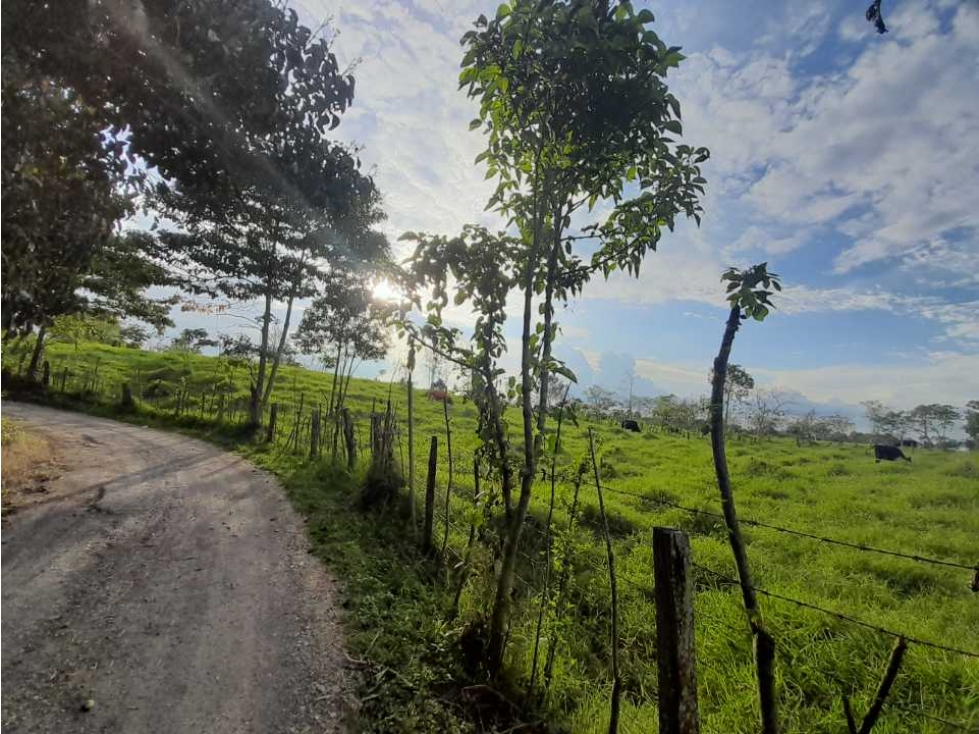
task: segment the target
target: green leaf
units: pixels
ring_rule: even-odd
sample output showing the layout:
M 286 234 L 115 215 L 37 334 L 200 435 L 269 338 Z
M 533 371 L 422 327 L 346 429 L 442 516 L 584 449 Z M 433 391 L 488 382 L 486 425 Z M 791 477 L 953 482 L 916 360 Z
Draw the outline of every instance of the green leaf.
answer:
M 470 131 L 474 130 L 478 128 L 482 125 L 482 120 L 479 118 L 475 118 L 470 122 L 469 127 Z
M 564 377 L 576 385 L 578 381 L 574 372 L 564 364 L 560 362 L 554 362 L 551 367 L 553 372 Z

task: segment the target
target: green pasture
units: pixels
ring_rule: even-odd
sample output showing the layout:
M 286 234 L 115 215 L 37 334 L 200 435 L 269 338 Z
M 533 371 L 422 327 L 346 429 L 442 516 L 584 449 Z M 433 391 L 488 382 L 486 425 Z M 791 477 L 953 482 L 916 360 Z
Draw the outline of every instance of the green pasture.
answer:
M 594 428 L 619 575 L 621 649 L 624 676 L 623 731 L 656 731 L 656 646 L 652 583 L 651 530 L 661 524 L 690 533 L 695 569 L 699 693 L 704 732 L 752 732 L 758 730 L 751 642 L 737 589 L 721 578 L 735 576 L 725 530 L 717 518 L 670 507 L 671 503 L 711 512 L 720 511 L 708 440 L 654 432 L 630 433 L 610 424 L 565 420 L 557 462 L 554 563 L 567 556 L 572 568 L 562 613 L 552 598 L 544 615 L 541 660 L 552 643 L 557 645 L 553 683 L 539 710 L 557 726 L 580 732 L 604 732 L 610 683 L 609 588 L 596 489 L 589 473 L 580 488 L 577 522 L 570 526 L 574 467 L 587 451 L 587 428 Z M 445 683 L 439 676 L 466 676 L 459 664 L 432 661 L 433 649 L 449 659 L 466 624 L 488 608 L 492 542 L 479 545 L 457 619 L 446 614 L 454 583 L 452 572 L 432 571 L 409 552 L 412 529 L 399 518 L 357 518 L 353 478 L 325 462 L 307 462 L 308 444 L 293 452 L 282 443 L 313 405 L 328 403 L 331 375 L 296 367 L 283 367 L 272 398 L 279 404 L 279 444 L 241 449 L 280 474 L 297 507 L 310 518 L 310 532 L 321 556 L 347 583 L 351 598 L 350 638 L 353 648 L 402 671 L 405 698 L 365 707 L 366 728 L 445 728 L 455 704 L 429 701 Z M 918 449 L 912 461 L 876 464 L 865 446 L 827 443 L 801 447 L 787 439 L 729 441 L 728 452 L 738 511 L 745 518 L 867 546 L 971 565 L 979 563 L 979 459 L 973 454 Z M 760 588 L 918 639 L 979 652 L 979 595 L 971 590 L 972 572 L 833 545 L 757 527 L 744 527 L 755 584 Z M 762 596 L 762 611 L 776 640 L 781 714 L 784 732 L 845 732 L 842 695 L 850 696 L 859 717 L 869 704 L 895 638 L 793 603 Z M 143 417 L 213 432 L 217 389 L 225 391 L 226 410 L 239 400 L 238 420 L 243 420 L 249 371 L 216 358 L 95 345 L 52 344 L 47 351 L 54 393 L 67 368 L 67 394 L 90 391 L 109 404 L 126 381 L 132 385 Z M 979 728 L 979 660 L 913 643 L 876 732 L 949 732 L 951 723 Z M 544 536 L 551 482 L 539 480 L 527 529 L 507 653 L 515 695 L 527 686 L 541 594 L 548 566 Z M 450 409 L 454 471 L 449 509 L 449 558 L 456 561 L 464 551 L 471 519 L 486 517 L 486 508 L 473 509 L 474 407 L 458 396 Z M 415 393 L 415 487 L 421 491 L 431 435 L 439 439 L 437 541 L 445 528 L 442 505 L 449 476 L 442 405 Z M 404 427 L 405 385 L 354 379 L 349 400 L 363 448 L 371 409 L 390 400 Z M 180 392 L 187 393 L 185 416 L 172 415 Z M 407 457 L 406 432 L 401 430 L 397 455 Z M 16 371 L 17 357 L 8 350 L 3 365 Z M 407 719 L 396 727 L 387 717 L 398 711 Z

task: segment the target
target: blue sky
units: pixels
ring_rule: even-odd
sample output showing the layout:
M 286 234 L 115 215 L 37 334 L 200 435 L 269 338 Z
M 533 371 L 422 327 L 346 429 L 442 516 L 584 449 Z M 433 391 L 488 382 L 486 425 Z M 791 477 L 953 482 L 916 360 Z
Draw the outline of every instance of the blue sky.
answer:
M 720 337 L 724 308 L 719 276 L 725 267 L 767 260 L 787 285 L 777 313 L 762 325 L 749 324 L 738 338 L 734 358 L 764 383 L 831 409 L 875 398 L 899 407 L 938 401 L 960 405 L 979 396 L 979 3 L 885 0 L 884 11 L 891 33 L 879 37 L 863 17 L 863 4 L 847 0 L 764 2 L 690 1 L 643 4 L 657 15 L 654 28 L 668 45 L 681 45 L 688 57 L 668 80 L 682 106 L 685 142 L 711 148 L 703 226 L 685 223 L 648 258 L 641 278 L 597 281 L 559 317 L 564 330 L 558 352 L 578 369 L 581 380 L 619 389 L 626 371 L 636 369 L 644 392 L 698 395 L 706 391 L 706 375 Z M 482 209 L 491 189 L 473 160 L 482 149 L 481 134 L 467 130 L 475 106 L 458 90 L 459 39 L 479 13 L 494 13 L 495 3 L 448 0 L 303 0 L 292 3 L 309 24 L 330 17 L 338 33 L 333 46 L 342 63 L 355 65 L 358 97 L 336 134 L 359 147 L 385 196 L 386 231 L 394 241 L 405 229 L 452 234 L 467 222 L 500 223 Z M 450 315 L 462 327 L 472 319 L 463 307 Z

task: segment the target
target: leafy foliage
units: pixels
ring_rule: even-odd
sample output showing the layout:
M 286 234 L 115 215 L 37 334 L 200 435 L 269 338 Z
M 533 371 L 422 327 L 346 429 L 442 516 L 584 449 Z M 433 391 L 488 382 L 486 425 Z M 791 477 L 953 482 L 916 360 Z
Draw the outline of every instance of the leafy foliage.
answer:
M 2 96 L 3 138 L 2 220 L 4 233 L 3 328 L 7 334 L 48 324 L 59 315 L 87 309 L 106 315 L 130 315 L 161 327 L 169 323 L 167 303 L 146 298 L 141 292 L 147 287 L 171 282 L 167 272 L 146 262 L 155 245 L 147 235 L 115 234 L 116 223 L 133 209 L 128 198 L 119 190 L 126 173 L 106 142 L 99 115 L 71 89 L 61 88 L 47 78 L 40 78 L 8 55 L 5 47 Z
M 506 217 L 513 233 L 496 234 L 472 225 L 456 238 L 406 233 L 418 246 L 407 281 L 417 291 L 432 290 L 425 329 L 436 350 L 445 349 L 460 366 L 471 371 L 480 414 L 478 434 L 500 477 L 507 524 L 501 566 L 496 585 L 486 658 L 492 674 L 500 670 L 515 565 L 538 463 L 543 455 L 550 373 L 575 381 L 574 375 L 551 355 L 557 328 L 554 305 L 581 291 L 593 273 L 622 268 L 637 275 L 644 256 L 656 247 L 664 228 L 673 229 L 678 214 L 699 218 L 699 196 L 705 191 L 698 165 L 708 158 L 708 151 L 675 144 L 673 137 L 682 134 L 679 104 L 666 87 L 665 75 L 683 59 L 678 48 L 667 47 L 648 26 L 654 18 L 647 9 L 636 14 L 630 3 L 515 0 L 500 6 L 493 20 L 481 15 L 461 40 L 465 50 L 459 84 L 479 105 L 479 116 L 469 125 L 486 133 L 487 147 L 475 160 L 487 164 L 487 178 L 496 178 L 496 189 L 486 205 Z M 497 361 L 505 346 L 502 330 L 508 294 L 522 290 L 523 308 L 519 379 L 510 378 L 507 393 L 521 404 L 520 499 L 512 504 L 509 440 L 496 380 L 503 376 Z M 457 334 L 441 325 L 451 273 L 456 289 L 455 305 L 471 302 L 478 318 L 470 349 L 456 347 Z M 600 200 L 611 202 L 611 214 L 586 226 L 582 237 L 568 237 L 572 214 L 586 205 L 591 212 Z M 574 243 L 582 238 L 598 242 L 589 265 L 575 251 Z M 406 316 L 404 328 L 418 334 Z
M 874 0 L 866 10 L 865 15 L 867 21 L 874 24 L 875 29 L 878 34 L 883 34 L 889 32 L 884 21 L 881 10 L 882 0 Z
M 116 142 L 125 134 L 126 144 L 113 145 L 113 154 L 132 163 L 139 159 L 158 170 L 164 180 L 187 188 L 200 185 L 239 167 L 253 167 L 254 140 L 302 121 L 304 142 L 313 144 L 317 136 L 334 127 L 353 100 L 354 78 L 342 72 L 326 38 L 299 23 L 296 11 L 265 0 L 209 0 L 138 2 L 72 0 L 59 4 L 58 12 L 30 0 L 13 0 L 5 9 L 4 49 L 80 97 L 99 117 L 100 125 Z M 291 151 L 298 161 L 303 152 L 298 146 Z
M 772 292 L 769 288 L 781 292 L 781 285 L 777 274 L 768 272 L 766 263 L 761 263 L 743 271 L 735 267 L 728 268 L 722 276 L 722 280 L 727 282 L 727 299 L 733 309 L 738 309 L 743 316 L 762 321 L 769 313 L 770 309 L 774 307 L 770 300 Z
M 357 281 L 335 276 L 328 279 L 321 293 L 304 312 L 296 334 L 296 339 L 302 353 L 320 355 L 325 366 L 333 366 L 336 356 L 344 352 L 358 359 L 375 360 L 383 359 L 389 347 L 388 321 L 392 307 L 372 297 L 369 283 L 363 280 Z

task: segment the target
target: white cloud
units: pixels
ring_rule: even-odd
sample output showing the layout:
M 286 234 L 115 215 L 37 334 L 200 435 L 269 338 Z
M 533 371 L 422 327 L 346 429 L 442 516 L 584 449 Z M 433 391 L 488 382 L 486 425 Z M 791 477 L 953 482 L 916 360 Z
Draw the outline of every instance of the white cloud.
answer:
M 585 360 L 592 371 L 596 372 L 600 370 L 602 354 L 600 351 L 580 348 L 576 348 L 574 351 L 578 352 Z
M 637 375 L 650 381 L 659 389 L 665 392 L 671 392 L 684 396 L 702 395 L 707 389 L 707 373 L 704 368 L 695 368 L 648 359 L 635 359 L 635 369 Z
M 874 35 L 860 14 L 848 12 L 840 32 L 846 40 L 861 40 L 862 52 L 843 72 L 805 78 L 795 71 L 792 55 L 775 56 L 761 51 L 740 62 L 723 48 L 692 56 L 678 72 L 675 84 L 683 103 L 685 131 L 689 139 L 712 149 L 708 173 L 712 188 L 722 194 L 741 198 L 752 225 L 766 231 L 788 226 L 797 229 L 792 240 L 784 242 L 784 252 L 809 240 L 806 227 L 831 224 L 857 241 L 837 256 L 835 266 L 840 275 L 872 262 L 906 254 L 952 229 L 965 228 L 974 242 L 979 220 L 973 203 L 979 174 L 979 119 L 973 90 L 979 80 L 979 4 L 960 4 L 949 30 L 944 32 L 930 3 L 903 3 L 888 20 L 893 32 L 884 38 Z M 821 38 L 825 9 L 809 2 L 801 11 L 789 14 L 806 30 Z
M 852 405 L 865 400 L 879 400 L 894 407 L 905 409 L 923 403 L 937 402 L 962 405 L 979 393 L 979 354 L 937 353 L 925 364 L 867 366 L 863 365 L 835 365 L 810 369 L 788 370 L 776 370 L 758 366 L 746 367 L 752 374 L 766 378 L 777 388 L 798 391 L 811 400 L 819 402 L 841 401 Z
M 710 183 L 703 230 L 684 223 L 648 259 L 639 280 L 615 273 L 608 282 L 598 278 L 585 289 L 584 304 L 607 300 L 639 306 L 682 300 L 724 307 L 719 275 L 728 264 L 743 265 L 756 253 L 780 257 L 828 239 L 853 241 L 835 260 L 839 286 L 818 289 L 802 283 L 785 289 L 779 313 L 875 310 L 927 319 L 942 325 L 948 338 L 961 343 L 977 343 L 975 305 L 949 302 L 928 286 L 967 287 L 977 284 L 979 269 L 974 199 L 979 177 L 979 118 L 972 90 L 979 78 L 979 9 L 962 3 L 950 25 L 937 25 L 931 3 L 902 3 L 888 18 L 893 33 L 877 37 L 860 14 L 849 9 L 836 32 L 849 50 L 819 75 L 804 76 L 796 62 L 816 45 L 776 53 L 777 37 L 764 38 L 746 55 L 718 46 L 690 57 L 670 78 L 671 87 L 683 102 L 685 141 L 710 147 L 713 155 L 705 171 Z M 333 15 L 340 34 L 335 45 L 342 62 L 357 59 L 358 100 L 338 130 L 346 139 L 367 145 L 361 157 L 375 168 L 389 216 L 386 229 L 393 237 L 408 229 L 452 233 L 471 220 L 498 227 L 497 217 L 482 210 L 492 188 L 472 161 L 484 145 L 480 135 L 467 129 L 476 107 L 456 88 L 461 52 L 457 39 L 479 13 L 493 10 L 478 3 L 414 0 L 414 6 L 384 0 L 303 2 L 320 16 Z M 762 30 L 804 35 L 816 44 L 830 35 L 831 19 L 824 5 L 801 1 L 787 10 L 791 28 L 780 20 Z M 888 280 L 888 289 L 849 285 L 843 278 L 863 265 L 897 257 L 904 283 Z M 697 24 L 696 13 L 671 9 L 666 25 Z M 460 326 L 471 325 L 473 316 L 463 309 L 450 309 L 447 318 Z M 565 319 L 565 336 L 591 337 Z M 900 289 L 914 278 L 913 292 Z
M 493 188 L 473 161 L 485 145 L 479 133 L 468 131 L 468 123 L 476 115 L 476 106 L 457 87 L 461 51 L 457 39 L 479 13 L 476 3 L 420 3 L 416 13 L 405 4 L 380 0 L 341 2 L 304 0 L 303 8 L 320 18 L 332 16 L 339 31 L 334 47 L 342 63 L 356 62 L 357 98 L 337 132 L 343 139 L 365 146 L 360 158 L 372 169 L 385 198 L 384 206 L 389 218 L 383 229 L 394 239 L 406 230 L 451 234 L 468 222 L 498 224 L 497 218 L 482 211 Z M 401 254 L 406 254 L 405 246 L 396 246 Z
M 759 252 L 771 255 L 780 255 L 789 253 L 805 244 L 805 237 L 800 233 L 780 235 L 767 230 L 757 225 L 750 225 L 725 251 L 732 253 L 749 252 Z

